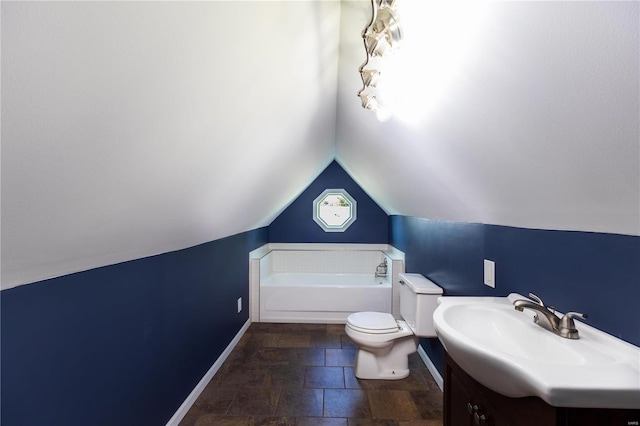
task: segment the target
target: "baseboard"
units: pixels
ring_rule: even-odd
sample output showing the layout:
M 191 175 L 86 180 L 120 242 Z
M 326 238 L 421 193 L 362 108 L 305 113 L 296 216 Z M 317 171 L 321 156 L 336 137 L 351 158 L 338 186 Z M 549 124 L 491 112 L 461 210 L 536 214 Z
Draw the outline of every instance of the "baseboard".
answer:
M 165 426 L 178 426 L 181 421 L 198 398 L 207 385 L 219 369 L 245 333 L 251 324 L 251 320 L 247 320 L 247 321 L 227 347 L 200 381 Z
M 419 344 L 418 349 L 418 353 L 420 357 L 431 374 L 434 380 L 439 387 L 441 391 L 444 391 L 444 385 L 443 378 L 440 373 L 435 366 L 422 347 Z

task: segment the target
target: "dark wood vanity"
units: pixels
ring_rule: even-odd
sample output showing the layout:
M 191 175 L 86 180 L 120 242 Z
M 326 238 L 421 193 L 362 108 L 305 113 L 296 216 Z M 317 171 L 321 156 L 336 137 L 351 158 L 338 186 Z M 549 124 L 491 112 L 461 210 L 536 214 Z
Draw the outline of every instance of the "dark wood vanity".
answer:
M 466 373 L 445 351 L 444 357 L 445 363 L 444 386 L 444 426 L 468 426 L 475 425 L 498 426 L 627 426 L 640 425 L 640 410 L 576 408 L 565 408 L 553 407 L 537 397 L 511 398 L 497 393 L 482 385 Z

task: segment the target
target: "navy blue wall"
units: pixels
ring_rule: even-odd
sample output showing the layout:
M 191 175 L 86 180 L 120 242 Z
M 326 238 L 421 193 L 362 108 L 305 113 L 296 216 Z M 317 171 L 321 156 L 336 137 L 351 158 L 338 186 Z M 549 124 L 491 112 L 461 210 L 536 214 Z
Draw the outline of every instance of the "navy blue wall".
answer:
M 161 425 L 167 422 L 248 319 L 248 252 L 267 242 L 267 228 L 262 228 L 183 250 L 91 270 L 1 291 L 1 424 L 6 425 L 66 425 Z M 243 297 L 244 310 L 237 314 L 237 297 Z
M 269 226 L 269 242 L 280 243 L 377 243 L 386 244 L 388 240 L 388 216 L 344 170 L 337 162 L 333 161 L 305 190 L 301 195 L 278 216 Z M 313 201 L 326 189 L 345 189 L 357 202 L 357 220 L 344 232 L 325 232 L 313 219 Z
M 576 311 L 589 314 L 588 324 L 636 345 L 640 345 L 640 310 L 637 306 L 640 299 L 640 237 L 599 233 L 526 229 L 503 226 L 438 221 L 402 216 L 390 216 L 390 244 L 405 252 L 406 271 L 422 274 L 443 287 L 445 295 L 505 296 L 512 292 L 526 295 L 530 292 L 537 294 L 548 304 L 556 306 L 560 312 Z M 442 374 L 442 348 L 437 339 L 422 339 L 422 344 Z M 483 259 L 496 261 L 496 288 L 492 289 L 483 284 Z

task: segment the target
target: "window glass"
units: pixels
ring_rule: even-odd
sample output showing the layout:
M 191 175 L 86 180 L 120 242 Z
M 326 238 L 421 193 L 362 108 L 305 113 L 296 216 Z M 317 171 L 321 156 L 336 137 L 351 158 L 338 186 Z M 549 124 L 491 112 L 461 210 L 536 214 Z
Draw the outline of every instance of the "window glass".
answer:
M 356 219 L 356 209 L 357 211 L 356 201 L 343 189 L 327 189 L 314 200 L 313 209 L 314 221 L 327 232 L 344 232 Z

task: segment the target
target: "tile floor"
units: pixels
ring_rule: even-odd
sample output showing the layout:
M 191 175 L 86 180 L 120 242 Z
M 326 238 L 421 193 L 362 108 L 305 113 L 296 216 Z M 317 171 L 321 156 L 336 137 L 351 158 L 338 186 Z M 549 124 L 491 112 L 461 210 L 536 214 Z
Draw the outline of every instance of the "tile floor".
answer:
M 287 324 L 253 323 L 217 373 L 181 422 L 180 426 L 284 425 L 289 426 L 442 426 L 442 393 L 417 354 L 410 355 L 411 376 L 401 380 L 359 380 L 354 376 L 353 369 L 356 348 L 344 332 L 344 325 L 332 324 Z

